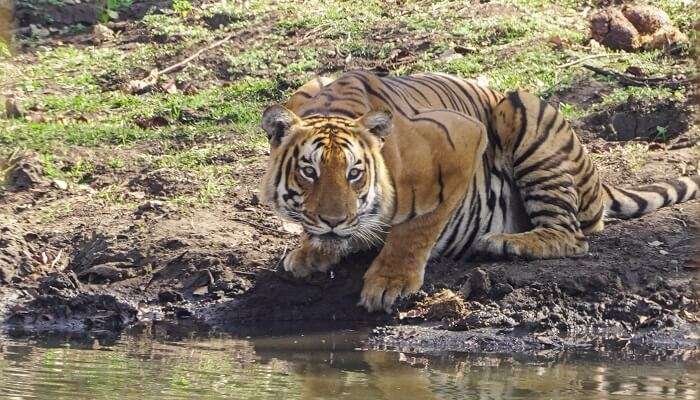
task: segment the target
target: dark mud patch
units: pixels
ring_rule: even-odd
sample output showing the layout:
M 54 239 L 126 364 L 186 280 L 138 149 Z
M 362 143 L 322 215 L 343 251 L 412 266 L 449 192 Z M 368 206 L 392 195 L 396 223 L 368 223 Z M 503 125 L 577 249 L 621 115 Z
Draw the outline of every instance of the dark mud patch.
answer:
M 255 283 L 246 294 L 237 299 L 223 303 L 202 311 L 205 323 L 224 329 L 258 323 L 283 322 L 326 322 L 333 323 L 352 321 L 359 323 L 388 321 L 390 316 L 383 314 L 369 314 L 357 305 L 362 284 L 362 275 L 374 254 L 362 254 L 340 264 L 327 274 L 317 273 L 304 280 L 297 279 L 278 269 L 265 271 L 256 276 Z
M 106 331 L 113 332 L 120 331 L 137 322 L 138 309 L 133 305 L 123 301 L 113 294 L 84 288 L 78 281 L 75 274 L 53 273 L 39 280 L 39 285 L 33 294 L 32 300 L 12 309 L 12 314 L 6 322 L 22 331 L 66 331 L 70 332 L 85 331 Z
M 44 177 L 42 165 L 39 155 L 33 152 L 25 152 L 27 153 L 15 154 L 4 160 L 0 160 L 0 172 L 4 172 L 4 176 L 0 176 L 0 196 L 4 190 L 19 191 L 27 190 L 41 186 L 46 185 L 47 181 Z
M 79 24 L 89 26 L 99 23 L 106 9 L 106 1 L 85 0 L 81 2 L 59 2 L 43 0 L 20 0 L 15 2 L 14 16 L 17 24 L 20 29 L 19 34 L 27 33 L 32 34 L 31 30 L 22 29 L 33 25 L 42 27 L 61 28 Z M 122 7 L 116 10 L 119 20 L 134 19 L 139 19 L 154 10 L 172 9 L 172 0 L 135 0 L 127 7 Z
M 172 197 L 179 194 L 188 194 L 195 193 L 198 189 L 198 179 L 195 174 L 168 168 L 162 168 L 154 170 L 144 170 L 137 176 L 130 180 L 129 186 L 132 190 L 144 192 L 153 196 L 164 197 Z
M 246 200 L 240 200 L 242 206 L 189 216 L 178 214 L 149 219 L 134 219 L 120 229 L 96 229 L 84 235 L 85 225 L 76 225 L 76 235 L 67 240 L 72 248 L 67 265 L 59 271 L 46 270 L 0 285 L 7 324 L 23 331 L 54 330 L 119 331 L 126 328 L 162 323 L 206 330 L 237 332 L 247 328 L 288 323 L 373 325 L 390 326 L 375 332 L 368 341 L 372 347 L 393 347 L 415 351 L 452 350 L 527 351 L 575 348 L 599 349 L 615 342 L 632 346 L 691 348 L 697 346 L 695 332 L 700 315 L 700 286 L 697 279 L 699 203 L 669 208 L 636 220 L 611 223 L 604 233 L 591 238 L 591 253 L 581 257 L 561 260 L 478 262 L 463 264 L 439 260 L 429 264 L 423 291 L 400 302 L 394 314 L 368 313 L 356 305 L 362 283 L 362 275 L 374 254 L 362 254 L 344 261 L 327 274 L 318 273 L 305 280 L 296 279 L 279 270 L 279 261 L 284 253 L 295 246 L 296 238 L 284 230 L 284 224 L 269 214 L 257 210 Z M 25 234 L 18 231 L 12 234 L 21 241 Z
M 18 225 L 16 220 L 0 215 L 0 285 L 7 285 L 18 281 L 23 277 L 28 276 L 35 272 L 40 265 L 41 261 L 41 246 L 37 243 L 39 238 L 35 233 L 28 232 Z
M 548 100 L 552 105 L 558 108 L 564 104 L 573 105 L 581 109 L 587 109 L 599 103 L 603 100 L 604 96 L 612 92 L 615 88 L 612 84 L 591 79 L 580 79 L 573 83 L 571 86 L 556 92 L 551 95 Z
M 631 99 L 627 102 L 622 103 L 612 108 L 586 116 L 581 122 L 580 126 L 585 130 L 590 132 L 595 136 L 611 141 L 626 141 L 636 139 L 665 141 L 672 139 L 685 132 L 694 124 L 693 108 L 689 105 L 668 99 L 652 103 Z

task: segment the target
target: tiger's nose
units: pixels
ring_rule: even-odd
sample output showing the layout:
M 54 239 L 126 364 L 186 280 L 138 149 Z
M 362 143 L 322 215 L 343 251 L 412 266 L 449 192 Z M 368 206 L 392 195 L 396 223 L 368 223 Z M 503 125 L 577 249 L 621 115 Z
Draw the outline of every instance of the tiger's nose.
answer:
M 319 214 L 319 219 L 326 224 L 331 228 L 332 228 L 336 227 L 341 224 L 347 220 L 347 215 L 339 216 L 341 217 L 333 216 L 320 216 Z

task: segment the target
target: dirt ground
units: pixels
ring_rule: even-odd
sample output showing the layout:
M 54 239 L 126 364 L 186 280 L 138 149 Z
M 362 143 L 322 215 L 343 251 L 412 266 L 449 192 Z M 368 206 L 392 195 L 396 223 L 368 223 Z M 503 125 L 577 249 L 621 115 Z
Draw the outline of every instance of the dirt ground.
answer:
M 539 261 L 476 261 L 464 265 L 442 260 L 430 262 L 422 292 L 401 301 L 393 314 L 369 314 L 356 305 L 364 273 L 373 254 L 354 255 L 327 274 L 317 274 L 306 280 L 296 280 L 279 269 L 279 259 L 297 244 L 298 228 L 279 219 L 257 197 L 257 186 L 265 167 L 266 150 L 242 147 L 210 162 L 218 165 L 231 164 L 230 174 L 237 188 L 203 207 L 192 207 L 165 199 L 197 192 L 203 184 L 199 176 L 167 167 L 109 168 L 110 158 L 164 154 L 158 143 L 145 143 L 127 148 L 83 148 L 70 150 L 95 165 L 82 184 L 65 186 L 46 176 L 36 152 L 19 152 L 8 166 L 10 184 L 0 194 L 0 312 L 3 326 L 16 332 L 63 331 L 87 331 L 93 334 L 150 329 L 157 324 L 187 326 L 206 331 L 235 331 L 271 323 L 376 326 L 368 340 L 369 346 L 431 351 L 524 351 L 573 348 L 676 349 L 698 348 L 700 329 L 700 203 L 695 201 L 665 209 L 635 220 L 610 222 L 603 233 L 591 237 L 590 253 L 577 258 Z M 609 109 L 572 121 L 606 180 L 616 184 L 644 183 L 698 173 L 697 136 L 693 103 L 638 102 Z M 565 102 L 586 108 L 597 101 L 610 87 L 598 87 L 595 81 L 581 81 L 549 98 L 554 103 Z M 121 203 L 111 208 L 95 200 L 99 189 L 116 185 Z M 658 125 L 669 126 L 668 141 L 661 143 L 647 141 Z M 138 36 L 138 25 L 120 25 L 122 42 Z M 200 62 L 215 71 L 218 54 L 211 54 Z M 126 77 L 114 76 L 102 82 L 109 87 L 121 85 Z M 219 141 L 234 145 L 239 138 L 227 135 Z M 197 141 L 178 143 L 174 146 L 198 146 Z M 80 42 L 80 35 L 62 38 Z

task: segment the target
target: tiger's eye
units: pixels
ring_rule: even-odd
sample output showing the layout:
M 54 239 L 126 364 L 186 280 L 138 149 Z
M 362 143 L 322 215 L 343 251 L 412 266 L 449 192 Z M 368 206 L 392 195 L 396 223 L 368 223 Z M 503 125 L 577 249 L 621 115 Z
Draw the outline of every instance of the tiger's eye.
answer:
M 360 169 L 356 168 L 352 168 L 349 172 L 348 175 L 348 179 L 352 180 L 356 179 L 360 177 L 363 171 Z
M 311 166 L 307 166 L 301 169 L 302 173 L 308 178 L 313 179 L 316 177 L 316 173 L 314 169 L 315 168 L 309 167 Z

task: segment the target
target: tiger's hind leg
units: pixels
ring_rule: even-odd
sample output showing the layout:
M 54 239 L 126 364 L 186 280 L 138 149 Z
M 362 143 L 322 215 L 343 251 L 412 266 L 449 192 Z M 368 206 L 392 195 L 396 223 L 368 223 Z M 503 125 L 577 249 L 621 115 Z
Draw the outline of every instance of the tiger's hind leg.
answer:
M 513 178 L 520 195 L 532 229 L 521 233 L 507 233 L 487 234 L 480 240 L 479 250 L 493 256 L 520 257 L 532 259 L 569 257 L 587 252 L 588 247 L 578 219 L 581 203 L 579 194 L 581 163 L 585 156 L 585 152 L 575 135 L 559 112 L 533 95 L 522 92 L 509 94 L 494 110 L 493 127 L 500 140 L 505 154 L 512 154 Z
M 588 251 L 588 246 L 576 216 L 576 194 L 571 191 L 555 189 L 548 189 L 536 184 L 536 178 L 519 180 L 518 184 L 525 209 L 533 228 L 526 232 L 514 233 L 486 234 L 480 241 L 479 250 L 493 256 L 518 257 L 530 259 L 562 258 L 581 254 Z M 565 185 L 572 180 L 571 175 L 563 175 L 547 171 L 550 176 Z M 541 178 L 546 174 L 540 174 Z

